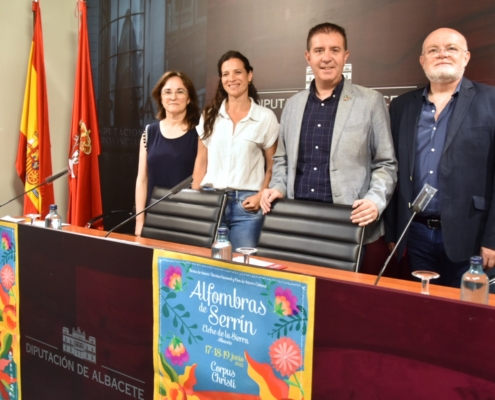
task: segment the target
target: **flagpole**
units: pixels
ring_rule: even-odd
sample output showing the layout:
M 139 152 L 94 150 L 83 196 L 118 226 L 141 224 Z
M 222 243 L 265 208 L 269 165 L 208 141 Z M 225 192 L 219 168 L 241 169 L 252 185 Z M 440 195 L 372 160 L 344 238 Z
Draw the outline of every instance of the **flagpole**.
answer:
M 34 9 L 33 5 L 32 6 L 33 22 L 32 21 L 33 27 L 33 33 L 34 31 L 36 19 L 36 11 Z M 36 2 L 37 4 L 38 0 L 33 0 L 33 3 Z
M 83 1 L 81 0 L 76 0 L 76 5 L 74 10 L 74 14 L 75 16 L 78 20 L 78 37 L 79 39 L 81 25 L 80 27 L 81 21 L 81 8 L 80 3 Z

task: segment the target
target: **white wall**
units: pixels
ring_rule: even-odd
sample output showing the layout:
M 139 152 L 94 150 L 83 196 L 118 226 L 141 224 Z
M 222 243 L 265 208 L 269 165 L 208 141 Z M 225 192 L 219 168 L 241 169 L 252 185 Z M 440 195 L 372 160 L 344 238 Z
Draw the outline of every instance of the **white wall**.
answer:
M 32 0 L 0 0 L 0 204 L 23 192 L 23 186 L 15 171 L 15 164 L 28 60 L 33 31 L 33 14 L 31 8 Z M 74 13 L 77 1 L 59 0 L 40 0 L 44 42 L 50 130 L 53 174 L 67 167 L 68 144 L 71 120 L 76 59 L 77 55 L 78 21 Z M 60 212 L 64 219 L 67 213 L 67 201 L 68 195 L 67 176 L 54 182 L 55 196 Z M 22 215 L 22 198 L 0 209 L 0 216 L 8 215 Z

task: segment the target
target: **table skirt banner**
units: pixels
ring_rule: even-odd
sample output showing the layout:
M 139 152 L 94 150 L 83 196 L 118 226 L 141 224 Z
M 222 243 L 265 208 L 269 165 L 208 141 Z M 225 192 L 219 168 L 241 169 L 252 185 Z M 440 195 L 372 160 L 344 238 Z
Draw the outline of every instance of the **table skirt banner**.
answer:
M 154 342 L 154 400 L 191 399 L 197 400 L 248 399 L 274 400 L 279 399 L 311 399 L 313 334 L 315 287 L 315 278 L 278 271 L 244 266 L 227 262 L 158 250 L 154 250 L 153 282 Z
M 18 302 L 19 296 L 17 250 L 17 225 L 5 222 L 0 222 L 1 243 L 0 252 L 1 261 L 0 268 L 0 358 L 0 399 L 17 400 L 21 399 L 20 382 L 20 337 L 18 321 L 19 304 Z

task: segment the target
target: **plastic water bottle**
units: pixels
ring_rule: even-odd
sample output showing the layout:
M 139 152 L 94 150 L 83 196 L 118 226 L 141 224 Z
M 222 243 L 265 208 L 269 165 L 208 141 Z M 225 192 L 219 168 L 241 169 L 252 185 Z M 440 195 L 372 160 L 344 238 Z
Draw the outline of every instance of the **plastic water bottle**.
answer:
M 461 283 L 461 300 L 475 303 L 484 304 L 488 304 L 489 284 L 488 276 L 483 272 L 482 265 L 483 261 L 481 256 L 473 256 L 470 260 L 470 269 L 463 275 Z
M 222 227 L 218 229 L 217 240 L 213 243 L 212 248 L 211 254 L 212 258 L 221 259 L 232 261 L 232 246 L 227 237 L 228 232 L 227 228 Z
M 51 206 L 50 204 L 50 210 L 49 214 L 45 217 L 45 227 L 56 229 L 62 229 L 62 221 L 60 216 L 57 212 L 57 206 L 56 204 L 52 204 Z

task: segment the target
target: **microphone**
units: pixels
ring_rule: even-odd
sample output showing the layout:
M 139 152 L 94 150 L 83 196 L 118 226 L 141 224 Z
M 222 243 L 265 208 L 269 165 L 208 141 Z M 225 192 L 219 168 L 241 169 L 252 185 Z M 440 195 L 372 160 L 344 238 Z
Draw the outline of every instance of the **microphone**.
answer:
M 52 175 L 47 178 L 46 177 L 45 183 L 50 183 L 56 180 L 62 176 L 68 173 L 69 172 L 68 169 L 66 169 L 56 174 Z
M 173 195 L 177 194 L 177 193 L 191 185 L 193 179 L 192 175 L 191 175 L 179 183 L 171 189 L 163 196 L 159 199 L 149 205 L 139 212 L 133 215 L 127 219 L 111 229 L 110 229 L 104 237 L 106 238 L 113 232 L 117 229 L 133 219 L 134 219 L 139 215 L 145 212 L 163 200 Z
M 432 198 L 438 190 L 430 185 L 425 184 L 420 192 L 414 201 L 412 207 L 413 213 L 402 233 L 394 248 L 389 255 L 380 271 L 374 284 L 376 286 L 380 279 L 399 244 L 403 238 L 415 216 L 426 208 Z
M 40 187 L 52 182 L 56 180 L 62 176 L 68 173 L 68 169 L 66 169 L 58 173 L 52 175 L 46 178 L 43 182 L 32 188 L 19 195 L 0 205 L 0 208 L 21 197 Z

